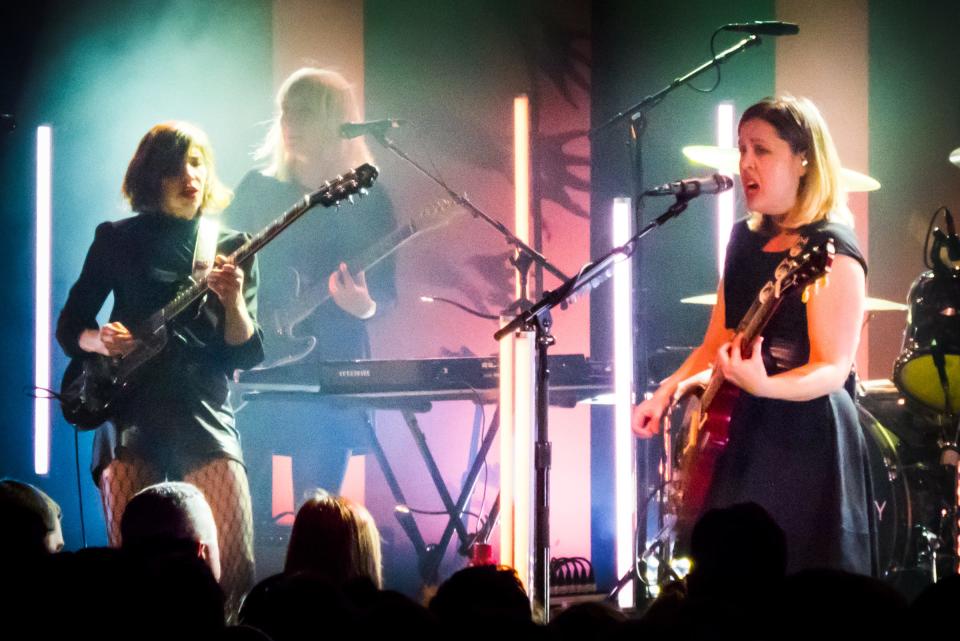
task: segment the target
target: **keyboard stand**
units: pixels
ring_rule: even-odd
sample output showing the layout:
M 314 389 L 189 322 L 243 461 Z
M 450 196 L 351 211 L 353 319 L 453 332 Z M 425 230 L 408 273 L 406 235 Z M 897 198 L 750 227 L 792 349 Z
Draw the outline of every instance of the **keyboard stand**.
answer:
M 380 466 L 397 506 L 395 516 L 413 545 L 418 559 L 420 575 L 425 584 L 436 586 L 439 582 L 439 569 L 452 536 L 456 532 L 461 544 L 459 553 L 466 556 L 470 554 L 469 548 L 474 539 L 467 531 L 462 519 L 462 515 L 471 499 L 479 476 L 499 428 L 499 409 L 495 411 L 484 437 L 462 485 L 459 496 L 455 502 L 446 485 L 421 429 L 414 409 L 401 409 L 401 413 L 424 462 L 444 506 L 448 519 L 439 543 L 427 545 L 412 514 L 406 507 L 407 503 L 402 490 L 372 425 L 368 423 L 371 448 Z

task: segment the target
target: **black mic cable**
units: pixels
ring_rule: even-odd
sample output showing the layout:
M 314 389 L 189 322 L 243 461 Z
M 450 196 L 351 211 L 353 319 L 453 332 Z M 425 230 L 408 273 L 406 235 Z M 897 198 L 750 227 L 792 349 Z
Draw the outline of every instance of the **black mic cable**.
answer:
M 748 23 L 730 23 L 717 28 L 713 33 L 710 40 L 710 46 L 711 58 L 715 61 L 717 60 L 716 39 L 719 34 L 725 31 L 747 33 L 751 35 L 748 37 L 760 43 L 760 35 L 780 36 L 785 35 L 795 35 L 800 31 L 797 24 L 775 21 L 755 21 Z M 688 82 L 686 83 L 689 88 L 700 93 L 711 93 L 719 86 L 721 79 L 720 65 L 716 63 L 716 78 L 713 86 L 707 89 L 701 89 Z

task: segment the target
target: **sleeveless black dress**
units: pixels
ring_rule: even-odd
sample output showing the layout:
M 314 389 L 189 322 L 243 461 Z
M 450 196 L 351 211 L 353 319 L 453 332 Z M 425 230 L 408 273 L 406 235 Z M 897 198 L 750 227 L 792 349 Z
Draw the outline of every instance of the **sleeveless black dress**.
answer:
M 798 402 L 755 397 L 742 392 L 731 419 L 729 446 L 718 462 L 706 509 L 753 501 L 763 506 L 782 527 L 787 535 L 789 572 L 816 567 L 836 568 L 866 574 L 875 573 L 866 447 L 853 399 L 853 373 L 846 387 L 810 401 Z M 749 230 L 745 220 L 735 225 L 727 251 L 724 284 L 726 326 L 734 330 L 787 252 L 763 252 L 770 236 Z M 804 365 L 810 356 L 806 312 L 799 289 L 789 294 L 763 333 L 763 357 L 769 375 Z M 804 227 L 802 233 L 812 245 L 833 237 L 837 255 L 848 255 L 867 267 L 852 230 L 843 224 L 822 222 Z

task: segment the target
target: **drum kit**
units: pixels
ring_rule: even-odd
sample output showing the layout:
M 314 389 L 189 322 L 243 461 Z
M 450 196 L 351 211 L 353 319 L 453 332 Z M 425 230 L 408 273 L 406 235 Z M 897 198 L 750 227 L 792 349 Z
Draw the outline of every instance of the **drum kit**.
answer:
M 859 381 L 857 388 L 857 409 L 867 445 L 872 489 L 873 513 L 878 532 L 878 569 L 880 576 L 911 596 L 942 576 L 958 572 L 958 486 L 960 419 L 960 243 L 956 239 L 950 212 L 946 212 L 949 237 L 936 230 L 932 234 L 943 241 L 952 236 L 956 245 L 952 256 L 948 244 L 933 247 L 926 271 L 913 282 L 906 305 L 878 298 L 867 298 L 866 312 L 907 311 L 902 350 L 893 368 L 892 379 Z M 664 429 L 666 465 L 660 466 L 664 482 L 660 487 L 660 525 L 669 527 L 678 499 L 671 487 L 678 476 L 680 453 L 686 442 L 676 426 L 684 424 L 680 415 L 666 418 Z M 682 150 L 690 160 L 730 173 L 737 173 L 738 150 L 696 145 Z M 874 178 L 845 169 L 842 176 L 847 191 L 873 191 L 881 186 Z M 715 293 L 683 298 L 682 304 L 716 305 Z M 949 161 L 960 168 L 960 147 L 950 154 Z M 661 555 L 661 571 L 668 559 Z

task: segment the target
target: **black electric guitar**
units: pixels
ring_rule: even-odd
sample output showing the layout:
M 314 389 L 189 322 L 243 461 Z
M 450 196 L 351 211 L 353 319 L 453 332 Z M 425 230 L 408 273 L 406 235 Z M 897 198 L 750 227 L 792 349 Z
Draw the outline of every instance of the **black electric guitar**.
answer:
M 266 359 L 257 369 L 265 369 L 287 365 L 300 361 L 311 353 L 317 345 L 317 339 L 313 336 L 298 336 L 295 332 L 297 326 L 322 304 L 331 298 L 327 278 L 322 279 L 305 287 L 301 287 L 300 274 L 293 269 L 293 280 L 289 295 L 281 299 L 285 301 L 284 306 L 274 311 L 269 320 L 264 322 Z M 369 246 L 360 254 L 345 262 L 351 274 L 356 274 L 370 269 L 416 236 L 448 224 L 453 218 L 451 210 L 456 204 L 443 198 L 417 214 L 408 222 L 402 225 Z
M 124 393 L 135 386 L 137 373 L 166 347 L 168 335 L 168 325 L 210 290 L 206 278 L 195 281 L 191 278 L 170 302 L 131 330 L 137 340 L 134 349 L 124 357 L 109 357 L 92 353 L 71 360 L 63 377 L 59 398 L 65 419 L 80 430 L 94 429 L 110 418 L 115 404 Z M 355 169 L 326 183 L 323 187 L 308 195 L 231 254 L 227 261 L 239 265 L 260 250 L 310 209 L 318 205 L 326 207 L 338 205 L 356 195 L 362 195 L 374 182 L 378 175 L 377 169 L 369 164 L 363 164 Z
M 684 449 L 678 458 L 681 466 L 680 478 L 682 487 L 677 524 L 681 539 L 688 541 L 693 525 L 703 510 L 714 476 L 717 463 L 728 442 L 731 417 L 741 392 L 740 388 L 726 381 L 721 371 L 715 368 L 705 388 L 689 392 L 677 402 L 691 404 L 685 413 L 687 421 L 682 428 L 687 437 L 678 439 L 677 445 Z M 835 251 L 832 238 L 812 247 L 806 247 L 806 239 L 801 239 L 790 255 L 779 264 L 772 279 L 766 283 L 736 329 L 736 334 L 741 337 L 742 358 L 749 359 L 752 352 L 751 346 L 776 313 L 785 295 L 794 290 L 806 288 L 830 271 Z M 699 393 L 699 402 L 695 397 Z

